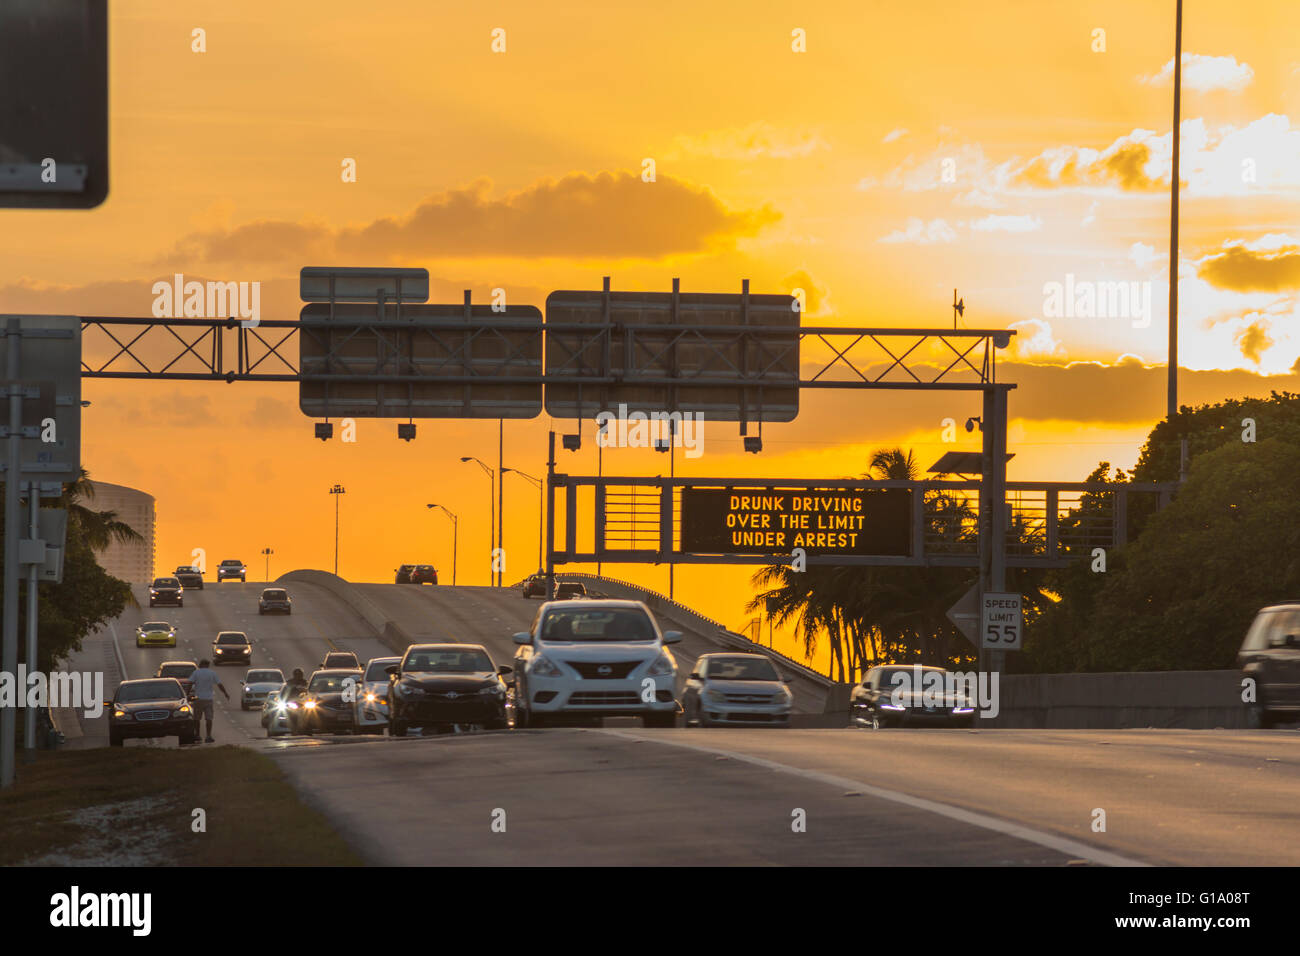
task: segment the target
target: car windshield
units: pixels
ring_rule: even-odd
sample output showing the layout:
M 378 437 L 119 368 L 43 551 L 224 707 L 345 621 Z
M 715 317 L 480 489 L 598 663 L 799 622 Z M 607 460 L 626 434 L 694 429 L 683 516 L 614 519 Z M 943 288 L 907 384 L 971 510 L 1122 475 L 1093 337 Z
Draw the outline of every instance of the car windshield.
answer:
M 364 678 L 367 682 L 374 681 L 385 681 L 389 678 L 386 668 L 400 662 L 397 658 L 391 660 L 377 660 L 370 663 L 365 673 Z
M 175 569 L 175 573 L 179 574 L 184 573 L 195 573 L 197 569 L 193 567 L 189 566 L 181 566 Z
M 242 562 L 237 560 L 222 560 L 222 566 L 233 567 L 237 567 L 242 565 Z
M 350 667 L 357 666 L 357 660 L 354 654 L 349 653 L 339 652 L 326 655 L 324 666 L 331 667 Z
M 896 682 L 894 674 L 906 674 L 909 681 L 916 680 L 924 680 L 924 675 L 927 671 L 936 670 L 942 677 L 943 672 L 942 668 L 915 666 L 900 666 L 880 668 L 878 685 L 882 688 L 893 688 Z M 918 685 L 917 690 L 921 689 Z
M 222 645 L 231 644 L 244 644 L 248 643 L 246 636 L 239 633 L 223 633 L 218 636 L 217 643 Z
M 154 587 L 175 587 L 179 586 L 178 580 L 174 578 L 159 578 L 154 583 Z
M 408 572 L 414 567 L 411 565 L 404 565 L 406 564 L 400 566 L 399 570 L 403 572 Z
M 170 625 L 166 622 L 147 622 L 141 626 L 142 630 L 147 631 L 166 631 L 170 630 Z
M 282 673 L 278 670 L 262 670 L 260 671 L 250 671 L 246 678 L 246 683 L 266 683 L 271 682 L 278 683 L 282 683 L 284 679 Z
M 314 693 L 340 692 L 345 689 L 345 681 L 351 679 L 354 685 L 359 675 L 338 673 L 340 674 L 317 674 L 312 677 L 309 686 L 309 690 Z
M 712 680 L 767 681 L 777 681 L 779 677 L 772 663 L 765 658 L 736 657 L 732 658 L 710 658 L 707 665 L 707 677 Z
M 274 590 L 267 590 L 263 592 L 263 598 L 269 600 L 285 600 L 287 597 L 287 591 L 280 589 L 276 589 Z
M 493 671 L 492 661 L 483 650 L 439 650 L 427 649 L 410 651 L 401 667 L 404 672 L 471 673 Z
M 159 679 L 130 684 L 120 685 L 116 699 L 120 702 L 131 702 L 153 700 L 179 700 L 184 699 L 184 694 L 180 685 L 174 680 Z
M 543 640 L 557 642 L 613 641 L 653 641 L 655 637 L 653 625 L 645 612 L 634 608 L 607 608 L 559 609 L 548 610 L 542 625 L 541 634 Z
M 191 662 L 183 662 L 179 663 L 170 663 L 162 665 L 159 670 L 159 677 L 170 677 L 180 679 L 188 679 L 197 667 Z

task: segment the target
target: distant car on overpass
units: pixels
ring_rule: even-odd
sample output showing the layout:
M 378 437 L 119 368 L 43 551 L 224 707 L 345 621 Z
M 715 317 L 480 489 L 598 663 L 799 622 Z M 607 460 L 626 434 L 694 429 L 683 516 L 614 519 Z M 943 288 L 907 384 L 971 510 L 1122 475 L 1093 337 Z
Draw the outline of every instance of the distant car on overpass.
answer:
M 232 559 L 226 559 L 221 562 L 217 570 L 217 581 L 219 584 L 228 579 L 238 578 L 243 583 L 246 579 L 246 567 L 243 561 Z
M 187 588 L 191 588 L 202 590 L 204 587 L 202 572 L 197 566 L 178 566 L 174 572 L 174 576 L 179 579 L 182 585 Z

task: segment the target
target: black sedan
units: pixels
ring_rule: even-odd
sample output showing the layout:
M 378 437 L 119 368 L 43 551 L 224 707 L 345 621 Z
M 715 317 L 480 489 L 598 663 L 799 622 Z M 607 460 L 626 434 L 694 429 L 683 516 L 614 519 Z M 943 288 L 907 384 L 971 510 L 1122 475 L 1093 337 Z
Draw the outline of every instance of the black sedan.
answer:
M 362 672 L 358 669 L 337 668 L 313 672 L 305 692 L 298 700 L 299 707 L 289 710 L 289 723 L 291 732 L 310 735 L 316 733 L 349 733 L 355 729 L 355 698 L 362 685 Z
M 412 570 L 410 574 L 410 583 L 417 584 L 429 584 L 436 585 L 438 582 L 436 569 L 431 565 L 417 565 Z
M 259 598 L 259 614 L 277 613 L 292 614 L 292 602 L 285 588 L 265 588 Z
M 184 588 L 177 577 L 158 577 L 152 583 L 149 590 L 149 606 L 153 607 L 157 605 L 174 605 L 178 607 L 183 607 L 183 596 Z
M 956 686 L 955 676 L 941 667 L 913 665 L 883 665 L 870 668 L 859 685 L 854 687 L 850 700 L 850 723 L 857 725 L 868 725 L 874 727 L 938 725 L 972 727 L 975 720 L 975 703 L 965 690 Z
M 411 583 L 411 575 L 416 565 L 404 564 L 399 566 L 395 571 L 395 583 Z
M 508 725 L 506 710 L 506 688 L 500 677 L 513 671 L 509 666 L 496 667 L 483 645 L 467 644 L 414 644 L 408 648 L 400 663 L 390 666 L 390 709 L 389 732 L 391 736 L 405 736 L 410 728 L 450 730 L 456 725 L 475 725 L 490 729 L 506 729 Z
M 212 645 L 212 660 L 215 665 L 234 663 L 251 664 L 251 642 L 244 632 L 234 631 L 224 631 L 219 633 Z
M 109 740 L 111 746 L 120 747 L 125 739 L 177 736 L 179 744 L 185 745 L 197 742 L 198 726 L 192 706 L 180 682 L 174 678 L 125 680 L 119 686 L 112 700 L 108 702 L 109 712 Z
M 524 581 L 521 589 L 523 597 L 529 598 L 535 595 L 544 597 L 546 593 L 546 576 L 544 572 L 539 571 L 538 573 L 531 575 Z
M 202 590 L 204 587 L 202 572 L 197 566 L 179 566 L 174 570 L 174 575 L 180 582 L 183 587 Z

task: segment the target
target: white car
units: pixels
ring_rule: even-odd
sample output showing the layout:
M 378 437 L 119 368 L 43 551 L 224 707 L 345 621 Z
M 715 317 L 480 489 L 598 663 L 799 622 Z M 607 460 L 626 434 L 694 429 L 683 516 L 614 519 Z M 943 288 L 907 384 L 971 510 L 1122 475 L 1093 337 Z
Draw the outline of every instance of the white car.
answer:
M 620 600 L 549 601 L 539 609 L 532 631 L 515 633 L 515 712 L 516 727 L 540 727 L 559 718 L 639 716 L 647 727 L 675 727 L 679 707 L 675 696 L 676 662 L 668 646 L 681 641 L 680 631 L 661 631 L 650 610 L 643 602 Z
M 401 663 L 401 656 L 371 658 L 365 666 L 355 705 L 355 724 L 357 733 L 383 734 L 389 720 L 389 704 L 387 696 L 390 684 L 387 668 Z
M 682 702 L 687 726 L 697 725 L 703 727 L 718 725 L 744 726 L 763 725 L 789 727 L 793 696 L 773 664 L 765 655 L 753 653 L 713 653 L 700 656 L 683 690 Z
M 289 720 L 289 709 L 299 707 L 298 701 L 287 693 L 288 684 L 281 686 L 267 696 L 263 704 L 262 721 L 262 726 L 266 728 L 267 737 L 274 737 L 293 734 Z
M 240 681 L 242 686 L 241 703 L 241 710 L 260 708 L 269 694 L 279 689 L 285 683 L 282 670 L 270 668 L 249 669 L 244 679 Z

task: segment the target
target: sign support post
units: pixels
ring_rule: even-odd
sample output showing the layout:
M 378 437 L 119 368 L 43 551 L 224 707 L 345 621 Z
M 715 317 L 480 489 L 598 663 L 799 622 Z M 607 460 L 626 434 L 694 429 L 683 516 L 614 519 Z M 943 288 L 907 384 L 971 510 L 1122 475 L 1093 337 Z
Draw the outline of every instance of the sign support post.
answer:
M 8 427 L 6 437 L 7 467 L 5 477 L 4 516 L 5 520 L 3 590 L 3 643 L 0 649 L 0 670 L 12 675 L 17 674 L 19 555 L 21 515 L 19 496 L 19 482 L 21 470 L 22 390 L 17 382 L 19 375 L 22 326 L 20 318 L 10 316 L 6 323 L 7 351 L 6 385 L 8 402 Z M 15 780 L 15 764 L 14 736 L 16 725 L 14 707 L 0 708 L 0 788 L 12 787 Z

